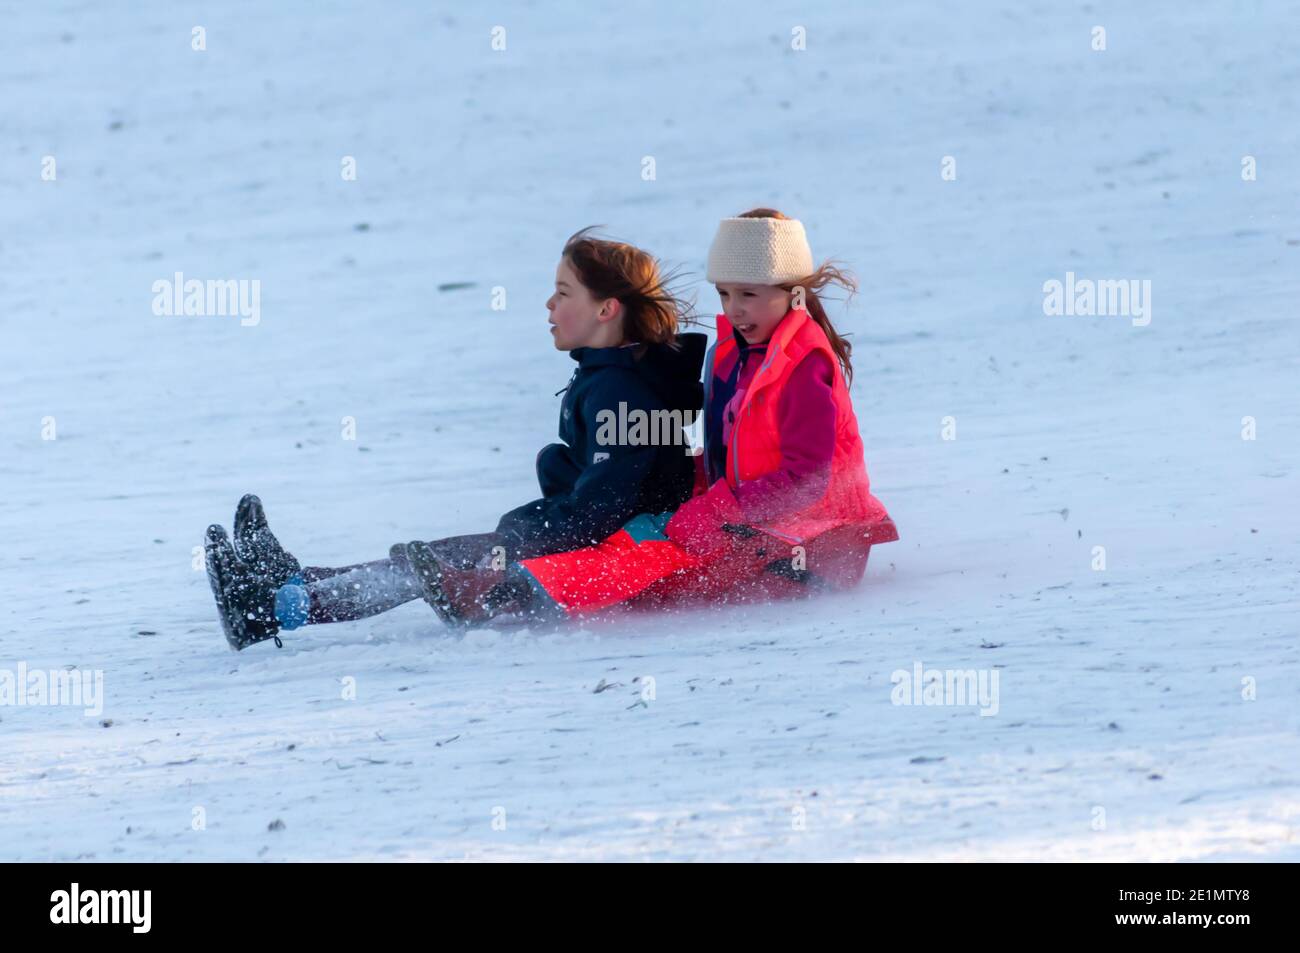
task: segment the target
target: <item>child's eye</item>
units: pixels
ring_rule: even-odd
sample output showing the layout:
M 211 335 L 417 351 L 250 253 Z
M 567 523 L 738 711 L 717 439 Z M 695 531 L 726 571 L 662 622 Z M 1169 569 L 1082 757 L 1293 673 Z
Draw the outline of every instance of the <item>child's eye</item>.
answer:
M 756 293 L 749 291 L 747 291 L 742 294 L 746 297 L 754 297 Z

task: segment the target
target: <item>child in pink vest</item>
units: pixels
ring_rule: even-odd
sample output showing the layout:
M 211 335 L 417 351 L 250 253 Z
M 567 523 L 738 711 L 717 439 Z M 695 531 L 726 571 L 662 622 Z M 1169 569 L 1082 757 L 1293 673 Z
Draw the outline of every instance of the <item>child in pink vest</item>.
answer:
M 833 329 L 817 293 L 833 282 L 852 290 L 852 278 L 829 263 L 816 267 L 801 223 L 767 208 L 722 221 L 709 253 L 708 280 L 716 286 L 725 312 L 718 316 L 718 337 L 705 363 L 705 449 L 697 461 L 696 494 L 675 511 L 639 515 L 597 546 L 513 562 L 508 569 L 530 587 L 508 606 L 484 601 L 495 582 L 492 572 L 457 570 L 417 543 L 407 548 L 429 601 L 448 622 L 480 623 L 502 614 L 557 617 L 584 615 L 618 606 L 678 603 L 699 598 L 768 598 L 850 586 L 861 580 L 871 546 L 898 539 L 885 507 L 870 493 L 861 440 L 849 393 L 850 345 Z

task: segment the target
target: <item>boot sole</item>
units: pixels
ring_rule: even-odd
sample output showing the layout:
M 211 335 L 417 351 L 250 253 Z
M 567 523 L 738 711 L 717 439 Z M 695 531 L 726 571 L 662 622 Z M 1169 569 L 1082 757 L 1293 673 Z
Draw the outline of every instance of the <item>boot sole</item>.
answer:
M 439 580 L 439 564 L 431 549 L 423 542 L 414 541 L 401 547 L 401 551 L 421 585 L 424 599 L 447 626 L 464 629 L 469 624 L 454 609 L 442 589 Z M 394 546 L 390 554 L 394 555 L 398 547 Z
M 231 542 L 235 557 L 244 564 L 253 566 L 271 579 L 277 586 L 286 584 L 296 577 L 303 577 L 302 565 L 286 550 L 270 530 L 263 505 L 259 497 L 254 494 L 246 494 L 239 502 L 236 509 Z M 274 544 L 275 552 L 261 555 L 253 538 L 262 533 Z
M 225 637 L 232 650 L 239 652 L 252 642 L 243 626 L 237 624 L 237 614 L 232 611 L 226 595 L 232 579 L 228 562 L 229 555 L 224 551 L 222 543 L 229 545 L 229 540 L 224 538 L 224 531 L 217 531 L 215 527 L 208 530 L 205 546 L 205 566 Z
M 266 525 L 264 510 L 259 497 L 253 494 L 247 494 L 241 498 L 237 507 L 232 527 L 231 542 L 237 557 L 245 562 L 250 562 L 253 555 L 248 549 L 248 536 Z

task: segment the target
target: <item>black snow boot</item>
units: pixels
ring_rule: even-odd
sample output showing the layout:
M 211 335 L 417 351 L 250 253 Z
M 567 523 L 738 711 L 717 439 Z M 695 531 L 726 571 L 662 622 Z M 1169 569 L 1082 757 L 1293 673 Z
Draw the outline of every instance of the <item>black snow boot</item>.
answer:
M 406 560 L 421 586 L 424 599 L 448 626 L 462 627 L 484 623 L 502 615 L 526 613 L 532 593 L 526 584 L 497 569 L 479 567 L 461 569 L 443 561 L 427 542 L 415 541 L 393 547 L 391 558 Z
M 212 525 L 207 529 L 205 547 L 206 569 L 226 639 L 233 649 L 238 651 L 258 642 L 274 639 L 278 648 L 283 646 L 278 633 L 280 627 L 275 614 L 275 594 L 279 585 L 239 561 L 225 530 L 220 525 Z
M 427 542 L 413 541 L 407 544 L 394 544 L 390 549 L 389 559 L 396 564 L 406 566 L 416 577 L 421 587 L 423 598 L 445 624 L 454 627 L 464 626 L 465 621 L 454 609 L 441 587 L 442 567 Z
M 260 498 L 249 493 L 241 499 L 236 510 L 233 527 L 233 547 L 238 560 L 258 575 L 264 576 L 276 588 L 289 582 L 295 577 L 303 577 L 303 571 L 299 561 L 286 550 L 271 531 Z

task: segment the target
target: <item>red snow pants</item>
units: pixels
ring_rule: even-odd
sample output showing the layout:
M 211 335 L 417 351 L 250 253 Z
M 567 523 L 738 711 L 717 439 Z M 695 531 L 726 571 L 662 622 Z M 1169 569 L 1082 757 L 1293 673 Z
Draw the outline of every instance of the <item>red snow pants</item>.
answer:
M 642 514 L 596 546 L 521 561 L 520 565 L 569 617 L 590 614 L 617 606 L 656 608 L 673 605 L 736 599 L 746 601 L 799 597 L 816 590 L 849 588 L 861 580 L 866 567 L 872 535 L 869 529 L 855 524 L 832 530 L 803 545 L 792 544 L 758 531 L 746 536 L 737 536 L 730 547 L 705 559 L 694 556 L 664 536 L 661 528 L 671 514 L 652 515 Z

